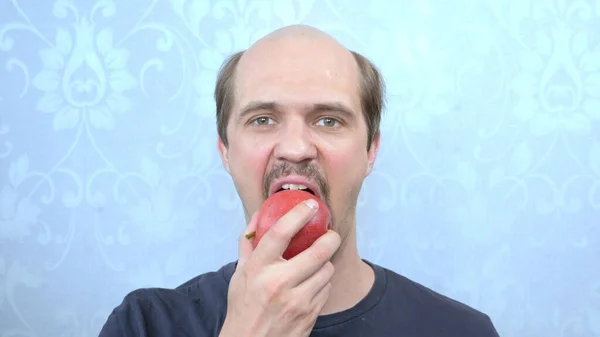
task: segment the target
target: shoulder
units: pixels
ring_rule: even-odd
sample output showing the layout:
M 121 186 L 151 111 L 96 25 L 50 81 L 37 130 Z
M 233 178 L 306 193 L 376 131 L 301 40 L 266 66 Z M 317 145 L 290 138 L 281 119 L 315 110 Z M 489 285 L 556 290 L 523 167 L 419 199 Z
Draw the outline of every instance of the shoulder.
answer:
M 135 332 L 145 330 L 150 326 L 159 330 L 185 320 L 191 317 L 198 316 L 207 321 L 218 321 L 226 312 L 226 299 L 230 273 L 234 266 L 233 262 L 223 266 L 218 270 L 205 273 L 191 279 L 173 289 L 163 288 L 141 288 L 129 292 L 118 306 L 114 308 L 103 328 L 101 336 L 117 336 L 126 331 L 125 335 L 135 335 Z
M 229 286 L 229 282 L 233 273 L 235 270 L 236 262 L 231 262 L 224 265 L 217 270 L 201 274 L 191 279 L 176 287 L 174 290 L 175 291 L 192 299 L 202 298 L 204 296 L 213 296 L 216 294 L 226 293 Z
M 142 288 L 134 290 L 126 295 L 124 301 L 125 303 L 156 304 L 164 305 L 181 304 L 184 302 L 193 302 L 205 300 L 209 300 L 213 303 L 220 298 L 226 295 L 231 275 L 235 267 L 235 263 L 231 262 L 224 265 L 217 270 L 212 271 L 201 274 L 189 280 L 174 288 Z
M 437 328 L 454 334 L 459 333 L 464 336 L 476 336 L 497 337 L 498 335 L 489 316 L 482 312 L 466 304 L 446 296 L 391 270 L 384 268 L 386 274 L 388 291 L 386 293 L 393 297 L 397 296 L 398 300 L 405 301 L 407 306 L 418 317 L 423 318 L 424 324 L 431 325 L 434 321 Z

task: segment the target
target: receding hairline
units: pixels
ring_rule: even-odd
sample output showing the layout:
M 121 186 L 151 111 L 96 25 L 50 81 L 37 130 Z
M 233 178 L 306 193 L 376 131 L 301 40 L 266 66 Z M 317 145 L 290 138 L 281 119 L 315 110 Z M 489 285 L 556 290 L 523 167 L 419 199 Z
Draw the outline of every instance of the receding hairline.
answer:
M 277 50 L 281 48 L 280 44 L 284 45 L 288 43 L 298 44 L 305 43 L 312 45 L 320 45 L 332 52 L 336 53 L 345 54 L 341 57 L 347 57 L 352 58 L 352 51 L 347 48 L 335 38 L 331 35 L 317 28 L 311 26 L 300 24 L 296 24 L 280 28 L 264 36 L 256 41 L 244 51 L 243 51 L 238 60 L 236 60 L 233 75 L 237 73 L 238 69 L 244 66 L 247 61 L 246 58 L 252 58 L 256 52 L 259 56 L 259 60 L 261 55 L 267 54 L 272 50 Z M 353 57 L 355 66 L 359 66 Z
M 261 43 L 268 43 L 300 35 L 309 38 L 317 38 L 329 41 L 340 47 L 352 57 L 357 74 L 359 93 L 361 97 L 361 109 L 364 117 L 368 119 L 369 135 L 368 148 L 380 131 L 379 125 L 385 106 L 385 83 L 376 66 L 369 60 L 361 54 L 346 47 L 330 35 L 311 26 L 295 25 L 281 28 L 260 39 L 247 49 L 234 53 L 225 60 L 219 70 L 214 96 L 217 104 L 217 123 L 219 127 L 219 136 L 226 147 L 228 145 L 227 130 L 236 99 L 235 86 L 239 66 L 243 58 L 252 48 L 259 47 Z M 370 92 L 369 87 L 375 88 Z M 371 116 L 366 115 L 373 112 Z
M 280 28 L 260 38 L 249 47 L 230 56 L 224 63 L 222 67 L 229 66 L 230 71 L 228 85 L 228 89 L 231 99 L 229 108 L 226 112 L 228 122 L 233 112 L 233 108 L 237 102 L 235 93 L 240 71 L 245 66 L 252 67 L 252 63 L 257 61 L 258 60 L 246 60 L 247 57 L 252 57 L 251 54 L 256 53 L 260 56 L 268 52 L 274 48 L 277 49 L 278 44 L 307 42 L 310 44 L 316 43 L 325 45 L 336 53 L 345 54 L 341 57 L 348 57 L 348 64 L 354 69 L 358 83 L 357 91 L 359 94 L 362 90 L 361 84 L 364 77 L 361 70 L 361 65 L 358 58 L 362 56 L 347 48 L 331 35 L 317 28 L 311 26 L 300 24 L 296 24 Z M 258 61 L 263 62 L 259 56 Z M 250 61 L 250 65 L 245 63 Z

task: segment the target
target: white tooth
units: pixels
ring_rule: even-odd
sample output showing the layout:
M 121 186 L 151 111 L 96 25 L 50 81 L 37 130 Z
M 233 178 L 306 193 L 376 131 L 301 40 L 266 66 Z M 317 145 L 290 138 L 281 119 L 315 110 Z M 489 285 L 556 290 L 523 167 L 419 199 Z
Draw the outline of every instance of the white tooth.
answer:
M 304 190 L 308 189 L 307 186 L 299 184 L 298 187 L 300 190 Z
M 290 189 L 290 184 L 283 184 L 282 186 L 282 190 L 283 189 L 287 190 Z
M 289 184 L 289 189 L 292 190 L 298 190 L 298 184 Z

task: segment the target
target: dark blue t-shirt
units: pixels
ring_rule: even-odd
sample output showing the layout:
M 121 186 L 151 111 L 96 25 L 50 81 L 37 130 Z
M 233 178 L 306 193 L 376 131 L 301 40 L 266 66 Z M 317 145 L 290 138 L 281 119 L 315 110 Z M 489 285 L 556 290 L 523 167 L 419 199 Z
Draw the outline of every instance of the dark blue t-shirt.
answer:
M 392 271 L 365 260 L 375 270 L 375 282 L 368 295 L 355 306 L 342 312 L 321 316 L 316 321 L 311 337 L 331 337 L 335 336 L 352 337 L 390 337 L 395 336 L 418 337 L 499 337 L 488 316 L 466 305 L 448 298 L 433 291 Z M 217 337 L 226 315 L 226 305 L 229 281 L 235 269 L 235 262 L 231 262 L 218 270 L 203 274 L 174 289 L 139 289 L 128 294 L 123 301 L 110 315 L 101 332 L 99 337 L 138 336 L 166 337 L 173 336 Z

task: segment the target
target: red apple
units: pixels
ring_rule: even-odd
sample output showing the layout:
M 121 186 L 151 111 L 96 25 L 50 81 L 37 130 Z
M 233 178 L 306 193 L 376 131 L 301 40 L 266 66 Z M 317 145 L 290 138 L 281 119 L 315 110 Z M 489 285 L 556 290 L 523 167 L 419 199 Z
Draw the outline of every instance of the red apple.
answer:
M 285 214 L 298 204 L 308 199 L 313 199 L 317 201 L 319 205 L 318 211 L 308 223 L 293 237 L 282 256 L 284 259 L 289 260 L 309 247 L 322 235 L 326 233 L 331 227 L 331 219 L 330 212 L 324 202 L 312 194 L 308 192 L 300 190 L 283 190 L 272 195 L 264 202 L 257 216 L 257 227 L 253 244 L 255 249 L 265 233 Z

